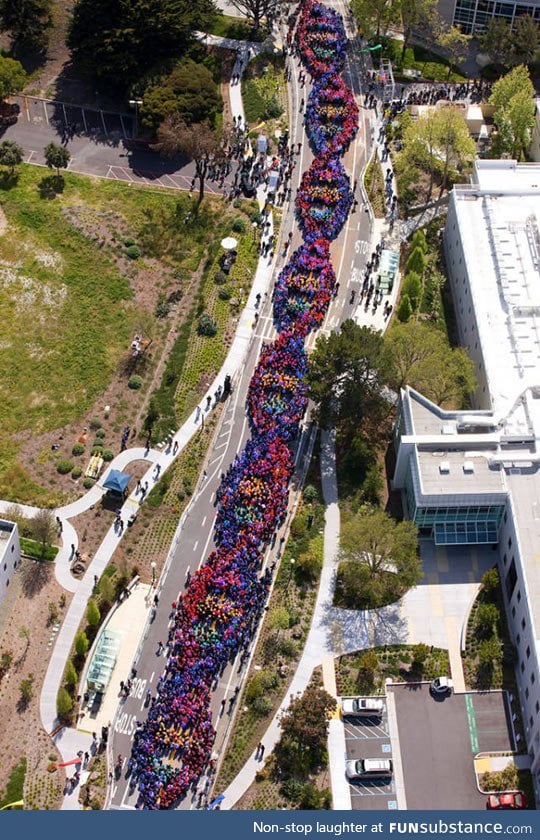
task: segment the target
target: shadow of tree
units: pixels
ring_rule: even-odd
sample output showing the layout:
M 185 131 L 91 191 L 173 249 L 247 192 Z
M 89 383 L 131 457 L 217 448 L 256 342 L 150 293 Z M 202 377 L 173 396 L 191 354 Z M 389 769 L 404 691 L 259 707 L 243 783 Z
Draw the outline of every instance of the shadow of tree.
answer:
M 54 199 L 57 195 L 62 193 L 64 189 L 65 183 L 64 179 L 62 175 L 48 175 L 41 180 L 38 186 L 40 198 L 49 200 Z
M 23 566 L 21 570 L 22 589 L 25 596 L 31 598 L 38 594 L 49 581 L 52 574 L 52 564 L 48 561 L 43 561 L 29 560 Z
M 19 180 L 19 176 L 18 172 L 1 171 L 0 174 L 0 189 L 7 191 L 12 189 L 17 185 Z

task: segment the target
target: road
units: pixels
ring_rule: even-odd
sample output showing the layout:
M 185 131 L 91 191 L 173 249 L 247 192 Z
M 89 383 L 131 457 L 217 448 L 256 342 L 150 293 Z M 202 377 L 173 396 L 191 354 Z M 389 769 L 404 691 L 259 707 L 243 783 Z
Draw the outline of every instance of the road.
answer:
M 43 149 L 50 142 L 60 143 L 64 142 L 71 155 L 69 171 L 129 182 L 166 188 L 189 190 L 195 171 L 194 163 L 181 158 L 167 159 L 133 141 L 135 130 L 133 115 L 84 108 L 71 104 L 24 96 L 12 97 L 19 105 L 20 111 L 17 122 L 3 131 L 2 138 L 16 141 L 24 150 L 26 163 L 45 165 Z M 206 183 L 206 189 L 209 194 L 220 194 L 231 186 L 233 175 L 228 175 L 223 189 L 209 179 Z
M 244 445 L 249 433 L 245 407 L 247 388 L 263 342 L 275 337 L 271 315 L 271 303 L 269 299 L 262 310 L 248 358 L 239 381 L 223 412 L 212 450 L 208 456 L 207 477 L 192 501 L 169 566 L 163 572 L 158 589 L 160 599 L 155 620 L 148 628 L 135 665 L 137 672 L 131 696 L 121 703 L 113 725 L 111 736 L 111 754 L 125 756 L 122 772 L 111 788 L 108 806 L 112 808 L 133 808 L 138 797 L 126 777 L 125 767 L 137 721 L 143 721 L 146 715 L 145 696 L 147 690 L 155 691 L 156 684 L 165 666 L 165 656 L 157 653 L 159 641 L 167 641 L 171 604 L 184 587 L 187 573 L 193 573 L 206 559 L 213 546 L 213 529 L 215 514 L 213 503 L 221 475 Z M 330 310 L 325 327 L 327 331 L 336 328 L 342 319 L 351 316 L 350 291 L 358 288 L 370 251 L 371 230 L 369 217 L 360 204 L 332 248 L 333 262 L 340 284 L 340 292 Z M 235 687 L 241 684 L 247 670 L 247 662 L 243 669 L 235 662 L 226 670 L 214 694 L 212 703 L 213 717 L 217 732 L 215 747 L 219 754 L 225 745 L 234 710 Z M 295 171 L 296 182 L 312 161 L 312 155 L 303 135 L 302 118 L 298 106 L 299 100 L 309 92 L 298 88 L 298 63 L 294 61 L 290 88 L 292 123 L 291 142 L 302 144 Z M 351 181 L 359 180 L 368 153 L 371 133 L 369 123 L 370 114 L 361 110 L 361 125 L 357 140 L 343 161 L 351 176 Z M 282 224 L 282 240 L 286 239 L 289 230 L 294 230 L 291 251 L 301 243 L 301 237 L 294 224 L 292 201 Z M 360 91 L 359 72 L 354 59 L 348 61 L 344 77 L 358 95 Z M 196 808 L 196 795 L 189 793 L 180 804 L 181 808 Z M 268 553 L 272 560 L 281 543 L 278 538 L 274 554 Z M 280 256 L 277 269 L 281 268 L 286 260 Z M 222 699 L 227 702 L 222 710 Z

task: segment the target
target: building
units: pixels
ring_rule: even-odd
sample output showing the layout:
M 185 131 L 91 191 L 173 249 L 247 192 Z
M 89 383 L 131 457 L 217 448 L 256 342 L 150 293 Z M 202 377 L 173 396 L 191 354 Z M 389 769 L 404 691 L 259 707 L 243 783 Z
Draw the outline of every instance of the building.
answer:
M 521 15 L 530 15 L 538 22 L 540 22 L 540 2 L 495 2 L 495 0 L 439 0 L 439 11 L 443 20 L 452 25 L 459 26 L 465 34 L 480 33 L 484 31 L 489 21 L 492 17 L 502 18 L 506 20 L 512 25 L 515 19 Z
M 1 602 L 8 588 L 13 577 L 14 570 L 18 567 L 20 560 L 20 549 L 18 531 L 16 523 L 0 519 L 0 602 Z
M 396 434 L 396 464 L 393 485 L 402 489 L 407 515 L 417 523 L 421 535 L 443 545 L 465 545 L 492 544 L 496 550 L 511 635 L 516 649 L 520 700 L 537 797 L 540 802 L 540 317 L 540 164 L 520 164 L 507 160 L 477 160 L 470 185 L 456 186 L 452 192 L 444 235 L 445 254 L 461 341 L 474 361 L 478 385 L 470 411 L 445 411 L 411 389 L 402 391 Z

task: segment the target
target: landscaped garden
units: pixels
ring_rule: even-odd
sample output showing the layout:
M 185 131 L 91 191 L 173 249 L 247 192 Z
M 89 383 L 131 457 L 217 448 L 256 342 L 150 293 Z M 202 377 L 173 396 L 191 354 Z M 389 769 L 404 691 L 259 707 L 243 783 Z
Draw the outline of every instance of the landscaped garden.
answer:
M 449 67 L 449 63 L 447 59 L 419 45 L 411 45 L 407 47 L 403 56 L 403 42 L 399 40 L 390 38 L 383 38 L 383 45 L 382 58 L 389 58 L 392 62 L 395 78 L 410 81 L 411 77 L 402 71 L 407 70 L 417 71 L 422 79 L 443 82 L 459 82 L 467 79 L 454 69 Z
M 441 675 L 450 673 L 448 654 L 447 650 L 423 644 L 415 645 L 387 645 L 341 656 L 336 665 L 336 678 L 338 695 L 347 696 L 360 694 L 367 695 L 384 693 L 386 680 L 389 679 L 393 682 L 413 682 L 429 680 Z

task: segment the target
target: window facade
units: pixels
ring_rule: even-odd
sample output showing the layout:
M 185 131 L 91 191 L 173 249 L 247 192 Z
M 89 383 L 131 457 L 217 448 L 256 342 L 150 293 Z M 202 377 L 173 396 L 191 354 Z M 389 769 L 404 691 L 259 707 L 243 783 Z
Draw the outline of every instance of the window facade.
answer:
M 515 19 L 521 15 L 531 15 L 536 21 L 540 23 L 540 4 L 538 7 L 515 3 L 501 2 L 495 2 L 495 0 L 457 0 L 454 12 L 453 23 L 461 28 L 463 32 L 467 34 L 483 32 L 491 18 L 495 17 L 507 20 L 509 24 L 513 25 Z

